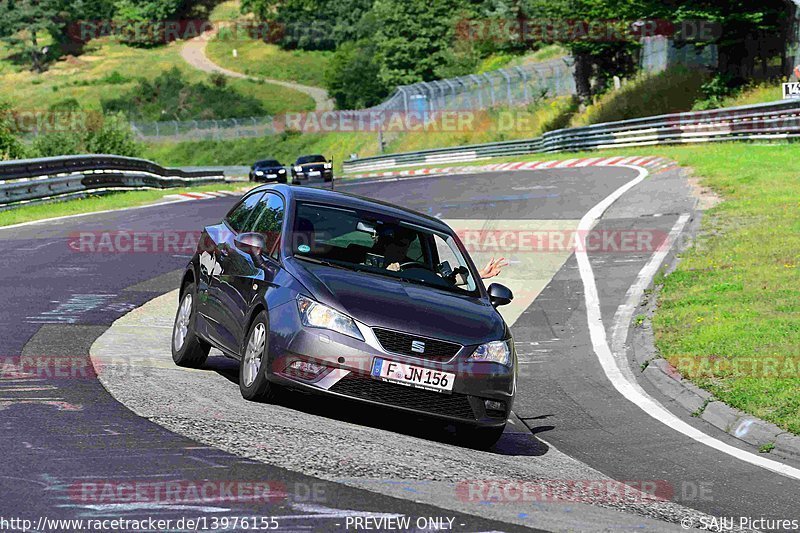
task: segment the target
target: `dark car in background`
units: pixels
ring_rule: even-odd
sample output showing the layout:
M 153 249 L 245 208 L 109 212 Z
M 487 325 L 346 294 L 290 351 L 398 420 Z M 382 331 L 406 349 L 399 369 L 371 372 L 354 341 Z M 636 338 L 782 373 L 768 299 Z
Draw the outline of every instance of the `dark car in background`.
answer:
M 321 178 L 326 182 L 331 182 L 333 179 L 333 165 L 331 160 L 326 160 L 323 155 L 305 155 L 297 158 L 291 169 L 292 183 L 297 184 L 304 180 L 308 180 L 316 178 Z
M 267 185 L 247 193 L 220 223 L 204 228 L 197 251 L 184 273 L 172 340 L 173 360 L 178 366 L 202 367 L 212 346 L 239 362 L 239 387 L 245 400 L 272 401 L 284 386 L 321 395 L 340 397 L 439 419 L 452 426 L 472 446 L 489 447 L 499 438 L 509 418 L 516 390 L 516 354 L 510 330 L 496 308 L 512 301 L 511 291 L 498 283 L 485 288 L 476 268 L 456 234 L 443 221 L 381 202 L 320 189 Z
M 256 182 L 264 182 L 275 181 L 281 183 L 287 183 L 287 171 L 284 165 L 274 159 L 264 159 L 253 164 L 249 173 L 249 180 Z

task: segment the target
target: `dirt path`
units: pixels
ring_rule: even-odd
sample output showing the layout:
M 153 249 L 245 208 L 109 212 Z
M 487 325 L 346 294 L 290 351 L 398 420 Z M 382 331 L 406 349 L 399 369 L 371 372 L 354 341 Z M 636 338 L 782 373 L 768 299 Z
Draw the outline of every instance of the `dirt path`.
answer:
M 195 68 L 210 73 L 219 73 L 229 77 L 256 80 L 262 80 L 269 83 L 278 85 L 304 93 L 314 98 L 316 111 L 324 111 L 333 110 L 334 106 L 325 89 L 280 80 L 250 76 L 221 67 L 212 61 L 206 54 L 206 47 L 209 40 L 213 38 L 216 30 L 210 30 L 201 35 L 186 42 L 181 51 L 181 55 L 186 62 Z

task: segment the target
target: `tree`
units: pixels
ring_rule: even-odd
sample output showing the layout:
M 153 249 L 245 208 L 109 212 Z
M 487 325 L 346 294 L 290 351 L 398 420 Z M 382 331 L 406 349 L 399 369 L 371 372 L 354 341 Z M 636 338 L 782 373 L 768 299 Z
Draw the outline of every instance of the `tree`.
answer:
M 29 55 L 32 63 L 32 70 L 40 73 L 44 71 L 45 61 L 47 50 L 41 43 L 42 36 L 58 34 L 64 14 L 60 0 L 0 0 L 0 38 L 9 44 L 12 48 L 17 49 L 25 55 Z
M 165 43 L 164 24 L 174 19 L 186 9 L 190 7 L 189 3 L 182 0 L 115 0 L 115 17 L 118 31 L 122 33 L 122 40 L 132 45 L 149 46 Z
M 370 107 L 380 103 L 388 93 L 388 89 L 379 78 L 380 66 L 375 60 L 375 46 L 370 41 L 362 40 L 361 41 L 344 43 L 339 47 L 328 65 L 325 74 L 325 81 L 329 94 L 334 98 L 338 109 L 360 109 Z
M 734 85 L 741 85 L 754 76 L 756 63 L 760 60 L 764 78 L 769 75 L 767 62 L 773 57 L 780 56 L 784 62 L 782 75 L 787 75 L 792 66 L 786 63 L 787 47 L 790 43 L 794 6 L 789 0 L 762 0 L 758 2 L 747 0 L 665 0 L 661 5 L 662 13 L 668 13 L 675 22 L 698 20 L 713 22 L 719 26 L 714 42 L 718 47 L 719 59 L 718 72 Z
M 659 2 L 650 3 L 651 0 L 531 0 L 530 9 L 534 16 L 555 21 L 556 29 L 561 22 L 561 29 L 555 36 L 558 41 L 570 51 L 575 62 L 574 74 L 577 95 L 581 103 L 585 105 L 593 95 L 604 90 L 609 79 L 614 75 L 626 75 L 634 69 L 633 52 L 637 46 L 637 37 L 626 26 L 637 20 L 651 17 L 657 13 Z M 605 30 L 610 32 L 610 37 L 606 37 L 606 31 L 599 37 L 591 32 L 591 23 L 598 24 Z
M 447 52 L 453 37 L 459 4 L 457 0 L 376 0 L 374 11 L 377 29 L 374 38 L 378 60 L 381 64 L 380 74 L 381 82 L 390 87 L 417 82 L 436 79 L 438 69 L 448 61 Z

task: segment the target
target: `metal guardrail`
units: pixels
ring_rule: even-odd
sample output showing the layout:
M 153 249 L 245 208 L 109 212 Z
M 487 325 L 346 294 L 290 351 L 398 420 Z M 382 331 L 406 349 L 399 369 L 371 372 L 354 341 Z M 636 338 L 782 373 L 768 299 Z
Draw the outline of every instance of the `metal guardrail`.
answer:
M 195 170 L 189 171 L 173 168 L 165 168 L 147 160 L 111 155 L 80 155 L 0 162 L 0 209 L 31 203 L 125 190 L 146 189 L 163 189 L 224 181 L 224 174 L 217 170 Z
M 671 114 L 550 131 L 537 138 L 391 154 L 357 159 L 343 162 L 344 171 L 348 173 L 383 170 L 395 167 L 470 161 L 492 157 L 656 145 L 730 141 L 785 139 L 800 137 L 800 100 L 784 100 L 775 102 L 705 111 Z

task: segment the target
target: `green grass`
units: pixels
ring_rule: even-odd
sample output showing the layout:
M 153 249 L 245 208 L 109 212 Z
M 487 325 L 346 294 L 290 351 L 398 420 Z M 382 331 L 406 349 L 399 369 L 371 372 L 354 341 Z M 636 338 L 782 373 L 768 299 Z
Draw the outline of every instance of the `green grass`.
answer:
M 478 65 L 476 71 L 478 74 L 502 68 L 508 68 L 547 61 L 568 55 L 568 51 L 560 45 L 552 44 L 543 47 L 536 51 L 520 55 L 516 55 L 504 53 L 493 54 L 483 59 Z
M 210 21 L 215 22 L 230 22 L 239 20 L 245 18 L 241 13 L 240 6 L 240 2 L 237 0 L 230 0 L 219 3 L 215 6 L 209 18 Z
M 185 192 L 197 192 L 223 190 L 235 190 L 245 187 L 247 183 L 220 183 L 193 187 L 170 189 L 131 191 L 44 204 L 38 204 L 0 211 L 0 226 L 4 226 L 55 217 L 118 209 L 148 204 L 156 201 L 167 195 Z
M 728 107 L 748 105 L 777 101 L 783 99 L 782 82 L 777 83 L 773 82 L 766 82 L 746 89 L 736 95 L 723 100 L 722 107 Z
M 85 110 L 100 110 L 101 99 L 110 97 L 132 90 L 136 85 L 136 78 L 143 77 L 151 80 L 174 66 L 178 68 L 189 82 L 208 81 L 209 75 L 192 68 L 182 59 L 179 52 L 184 42 L 174 42 L 164 46 L 148 49 L 130 47 L 109 39 L 97 39 L 89 44 L 84 54 L 78 57 L 69 56 L 54 63 L 42 75 L 29 72 L 27 65 L 14 64 L 7 49 L 0 49 L 0 84 L 3 88 L 2 96 L 11 102 L 19 111 L 46 110 L 55 103 L 74 98 Z M 229 85 L 244 95 L 251 95 L 261 100 L 268 115 L 285 111 L 313 110 L 315 106 L 312 98 L 305 94 L 280 86 L 243 79 L 229 80 Z
M 719 399 L 737 408 L 772 422 L 794 433 L 800 433 L 800 242 L 800 174 L 797 167 L 798 145 L 762 146 L 727 145 L 653 150 L 671 156 L 682 164 L 694 168 L 705 184 L 724 196 L 726 201 L 707 213 L 697 246 L 685 254 L 677 270 L 665 279 L 653 323 L 659 350 L 677 369 Z M 772 373 L 759 367 L 770 362 L 787 371 Z M 738 371 L 731 369 L 735 361 L 743 365 Z
M 338 170 L 341 166 L 341 162 L 354 152 L 361 156 L 374 155 L 378 150 L 376 134 L 358 133 L 332 134 L 288 134 L 267 136 L 259 138 L 248 138 L 218 141 L 206 141 L 150 144 L 145 146 L 145 157 L 157 161 L 161 164 L 169 166 L 194 165 L 249 165 L 258 159 L 275 158 L 285 164 L 292 163 L 298 155 L 319 153 L 334 159 L 334 168 Z
M 572 119 L 571 126 L 580 126 L 686 111 L 691 110 L 694 103 L 701 95 L 700 88 L 705 79 L 700 73 L 683 69 L 673 69 L 651 76 L 644 76 L 629 80 L 620 90 L 608 92 L 600 97 L 582 113 L 577 115 Z
M 209 58 L 219 65 L 230 70 L 253 76 L 300 83 L 306 85 L 324 87 L 324 71 L 328 62 L 332 56 L 331 52 L 323 51 L 283 50 L 276 45 L 257 40 L 246 38 L 240 32 L 234 35 L 223 29 L 217 37 L 208 43 L 206 52 Z M 237 57 L 233 57 L 233 50 L 237 51 Z
M 390 134 L 394 138 L 387 147 L 387 152 L 405 152 L 440 147 L 445 147 L 530 138 L 538 136 L 546 131 L 562 127 L 576 109 L 571 97 L 561 97 L 526 106 L 492 110 L 467 116 L 469 128 L 450 127 L 450 131 L 437 131 L 432 127 L 427 131 L 405 132 L 395 136 Z

